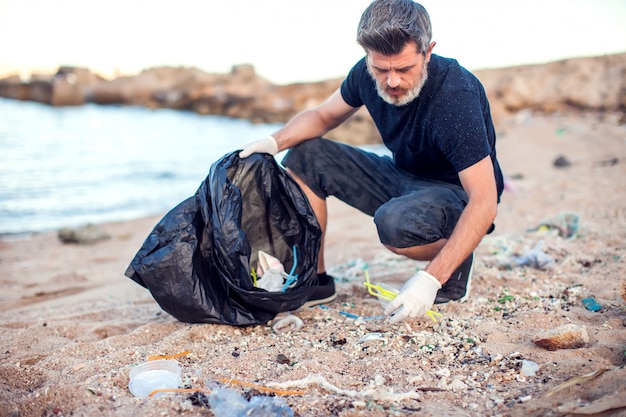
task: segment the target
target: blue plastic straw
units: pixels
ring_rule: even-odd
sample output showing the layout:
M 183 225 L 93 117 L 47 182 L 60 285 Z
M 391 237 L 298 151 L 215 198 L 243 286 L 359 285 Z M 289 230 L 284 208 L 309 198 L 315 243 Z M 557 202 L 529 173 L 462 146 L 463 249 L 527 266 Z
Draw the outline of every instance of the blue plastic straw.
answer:
M 290 285 L 297 281 L 297 275 L 294 275 L 295 270 L 297 266 L 297 252 L 295 244 L 293 247 L 293 253 L 294 263 L 290 271 L 289 275 L 284 284 L 282 288 L 282 292 L 285 292 Z

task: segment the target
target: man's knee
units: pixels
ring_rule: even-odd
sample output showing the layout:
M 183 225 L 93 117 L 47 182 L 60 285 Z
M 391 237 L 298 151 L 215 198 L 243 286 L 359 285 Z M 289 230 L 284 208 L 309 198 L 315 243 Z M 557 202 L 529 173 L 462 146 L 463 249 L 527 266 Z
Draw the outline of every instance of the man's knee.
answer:
M 310 158 L 311 155 L 319 154 L 324 145 L 324 139 L 318 138 L 304 141 L 289 149 L 283 160 L 283 164 L 299 165 L 309 161 L 311 159 L 315 162 L 315 158 Z
M 412 205 L 403 204 L 397 199 L 392 199 L 377 210 L 374 215 L 374 221 L 376 225 L 381 243 L 391 248 L 392 252 L 402 254 L 402 249 L 417 246 L 427 245 L 447 237 L 446 232 L 447 216 L 442 207 L 434 206 L 421 206 L 417 208 Z

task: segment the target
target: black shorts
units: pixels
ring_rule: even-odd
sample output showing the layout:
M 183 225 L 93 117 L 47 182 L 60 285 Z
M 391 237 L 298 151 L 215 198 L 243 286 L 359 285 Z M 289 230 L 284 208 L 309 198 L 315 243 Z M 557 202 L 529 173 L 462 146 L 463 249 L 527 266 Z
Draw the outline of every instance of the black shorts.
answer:
M 373 217 L 381 243 L 396 248 L 404 248 L 432 243 L 444 238 L 449 238 L 460 216 L 468 201 L 468 197 L 463 188 L 457 185 L 418 177 L 398 168 L 389 156 L 383 156 L 344 144 L 325 139 L 308 140 L 289 150 L 282 163 L 291 170 L 308 185 L 315 194 L 324 199 L 328 196 L 333 196 Z

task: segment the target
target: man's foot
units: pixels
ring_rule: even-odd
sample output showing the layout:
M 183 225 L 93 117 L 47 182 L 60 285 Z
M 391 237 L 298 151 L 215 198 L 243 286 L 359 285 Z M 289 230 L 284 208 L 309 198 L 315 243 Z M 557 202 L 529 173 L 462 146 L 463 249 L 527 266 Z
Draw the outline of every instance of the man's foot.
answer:
M 318 275 L 318 285 L 314 287 L 313 291 L 307 302 L 302 305 L 302 308 L 316 306 L 316 305 L 325 304 L 333 301 L 336 297 L 335 285 L 334 278 L 324 272 L 319 274 Z
M 453 273 L 450 278 L 442 287 L 438 292 L 435 300 L 435 304 L 444 304 L 453 301 L 465 301 L 469 295 L 473 270 L 474 254 L 472 253 Z

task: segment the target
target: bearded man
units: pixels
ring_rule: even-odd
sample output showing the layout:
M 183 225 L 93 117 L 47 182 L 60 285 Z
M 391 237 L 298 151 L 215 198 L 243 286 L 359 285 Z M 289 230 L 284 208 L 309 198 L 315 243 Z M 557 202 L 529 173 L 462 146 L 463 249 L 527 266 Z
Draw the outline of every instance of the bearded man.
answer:
M 324 232 L 327 224 L 327 197 L 332 196 L 373 217 L 381 243 L 392 252 L 420 261 L 429 261 L 425 268 L 408 278 L 398 295 L 385 309 L 392 323 L 426 313 L 433 305 L 464 299 L 469 295 L 474 259 L 474 252 L 484 235 L 491 232 L 503 188 L 503 178 L 496 156 L 496 138 L 486 94 L 479 80 L 455 60 L 434 55 L 430 17 L 423 6 L 411 0 L 374 0 L 363 13 L 358 26 L 357 41 L 364 49 L 366 55 L 355 64 L 337 91 L 317 107 L 298 114 L 271 136 L 246 145 L 239 155 L 244 158 L 255 152 L 275 153 L 289 149 L 282 163 L 304 190 Z M 325 134 L 351 117 L 362 105 L 367 108 L 391 156 L 381 155 L 323 138 Z M 336 297 L 334 278 L 326 274 L 322 239 L 318 267 L 319 284 L 306 305 L 329 303 Z

